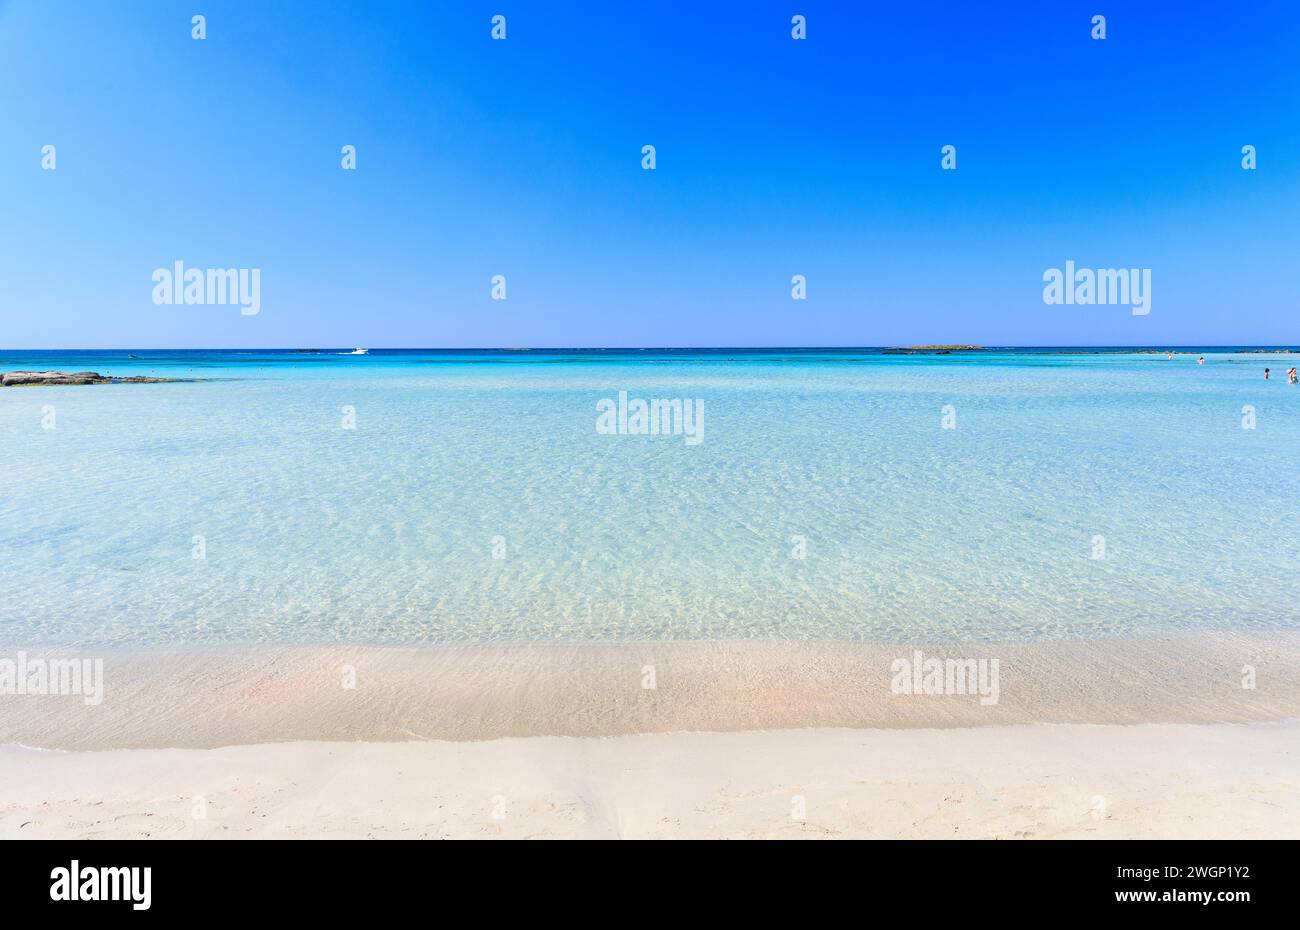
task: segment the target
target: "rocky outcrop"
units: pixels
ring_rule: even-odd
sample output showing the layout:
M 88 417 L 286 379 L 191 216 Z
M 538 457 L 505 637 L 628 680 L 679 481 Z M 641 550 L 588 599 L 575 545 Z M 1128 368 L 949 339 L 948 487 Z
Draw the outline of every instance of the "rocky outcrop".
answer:
M 953 352 L 980 351 L 985 347 L 974 345 L 954 345 L 925 345 L 901 347 L 889 347 L 882 349 L 884 353 L 927 354 L 949 354 Z
M 72 372 L 50 371 L 15 371 L 2 374 L 0 383 L 3 387 L 22 386 L 77 385 L 115 383 L 168 383 L 186 380 L 140 376 L 122 377 L 108 377 L 92 371 Z

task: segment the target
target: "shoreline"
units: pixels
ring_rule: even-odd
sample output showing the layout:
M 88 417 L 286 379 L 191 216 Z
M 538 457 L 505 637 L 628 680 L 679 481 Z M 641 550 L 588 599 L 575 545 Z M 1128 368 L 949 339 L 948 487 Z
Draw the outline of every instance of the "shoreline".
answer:
M 77 695 L 0 695 L 0 838 L 1186 838 L 1295 838 L 1300 831 L 1300 632 L 1201 634 L 1048 644 L 927 646 L 765 641 L 427 647 L 241 646 L 83 652 L 104 661 L 103 701 L 92 707 Z M 997 704 L 981 703 L 981 694 L 895 694 L 890 664 L 919 650 L 928 656 L 999 660 Z M 69 658 L 75 652 L 28 649 L 28 658 Z M 1242 688 L 1242 666 L 1254 667 L 1254 689 Z M 357 686 L 343 688 L 345 665 Z M 651 665 L 655 688 L 642 687 Z
M 288 742 L 478 741 L 528 737 L 614 737 L 637 734 L 848 728 L 856 730 L 959 729 L 1034 724 L 1234 724 L 1300 718 L 1300 632 L 1276 631 L 1003 645 L 883 645 L 858 643 L 751 641 L 390 647 L 316 646 L 217 646 L 94 651 L 0 647 L 0 663 L 24 651 L 27 659 L 102 659 L 102 701 L 76 694 L 0 694 L 0 745 L 63 750 L 200 749 Z M 911 665 L 919 650 L 922 660 L 952 660 L 972 675 L 943 682 L 945 693 L 905 693 L 921 675 L 899 674 L 897 662 Z

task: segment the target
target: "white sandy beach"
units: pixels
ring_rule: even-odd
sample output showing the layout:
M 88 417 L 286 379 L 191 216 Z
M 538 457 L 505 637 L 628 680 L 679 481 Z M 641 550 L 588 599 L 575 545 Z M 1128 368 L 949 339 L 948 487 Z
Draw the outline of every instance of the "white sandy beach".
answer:
M 733 733 L 668 733 L 599 738 L 532 737 L 473 742 L 342 743 L 298 742 L 200 750 L 123 750 L 71 753 L 8 749 L 0 754 L 5 773 L 0 828 L 9 837 L 96 837 L 718 838 L 1251 838 L 1300 836 L 1300 720 L 1277 723 L 1235 725 L 1029 725 L 936 730 L 803 730 Z
M 104 653 L 103 701 L 92 706 L 76 695 L 6 695 L 0 708 L 0 834 L 12 837 L 1269 837 L 1300 837 L 1300 637 L 1282 632 L 933 649 L 928 654 L 999 659 L 998 701 L 986 705 L 977 694 L 898 694 L 891 687 L 890 662 L 913 648 L 859 644 L 747 642 L 491 646 L 471 648 L 254 647 Z

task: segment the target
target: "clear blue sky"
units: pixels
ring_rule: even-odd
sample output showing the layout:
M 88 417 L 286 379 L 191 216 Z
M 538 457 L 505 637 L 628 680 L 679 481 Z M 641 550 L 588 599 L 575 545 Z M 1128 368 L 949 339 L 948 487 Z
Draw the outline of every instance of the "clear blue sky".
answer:
M 1172 2 L 680 3 L 411 2 L 341 3 L 0 0 L 0 347 L 103 347 L 888 345 L 937 341 L 991 344 L 1231 344 L 1300 342 L 1300 3 L 1194 4 Z M 1070 258 L 1082 266 L 1152 268 L 1152 314 L 1135 318 L 1125 307 L 1045 306 L 1041 274 Z M 233 307 L 153 305 L 151 272 L 180 260 L 193 267 L 260 267 L 262 313 L 244 317 Z M 790 276 L 807 275 L 809 300 L 790 300 Z M 490 300 L 490 277 L 507 275 L 509 300 Z M 808 40 L 790 39 L 791 14 L 808 16 Z M 942 145 L 958 147 L 958 170 L 939 170 Z M 1259 170 L 1240 169 L 1242 145 L 1258 146 Z M 507 41 L 490 40 L 492 14 L 507 15 Z M 358 146 L 358 170 L 339 168 L 342 145 Z M 191 40 L 191 14 L 207 15 L 207 40 Z M 658 170 L 642 171 L 640 147 L 657 145 Z M 1089 38 L 1093 13 L 1107 15 L 1107 40 Z M 57 145 L 57 171 L 40 170 L 44 144 Z

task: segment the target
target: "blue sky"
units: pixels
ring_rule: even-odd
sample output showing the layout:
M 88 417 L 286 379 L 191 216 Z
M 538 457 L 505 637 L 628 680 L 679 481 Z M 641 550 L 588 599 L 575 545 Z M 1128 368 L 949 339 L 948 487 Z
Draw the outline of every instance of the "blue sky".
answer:
M 351 4 L 137 0 L 127 3 L 0 0 L 0 347 L 95 347 L 890 345 L 940 341 L 1005 345 L 1298 343 L 1300 331 L 1300 5 L 1078 2 L 625 4 L 536 2 Z M 1137 318 L 1126 307 L 1044 305 L 1042 273 L 1070 259 L 1079 266 L 1152 268 L 1152 313 Z M 243 317 L 235 307 L 154 305 L 151 273 L 178 260 L 190 267 L 261 268 L 261 313 Z M 790 275 L 807 276 L 808 300 L 790 300 Z M 790 39 L 791 14 L 807 16 L 808 40 Z M 1257 146 L 1259 170 L 1241 170 L 1242 145 Z M 490 300 L 490 278 L 506 275 L 508 300 Z M 41 146 L 57 145 L 57 171 L 41 170 Z M 957 171 L 940 170 L 940 148 L 957 146 Z M 489 38 L 492 14 L 507 16 L 507 40 Z M 340 169 L 342 145 L 357 146 L 357 171 Z M 190 39 L 192 14 L 207 16 L 207 39 Z M 1107 15 L 1107 39 L 1091 40 L 1091 16 Z M 641 146 L 657 146 L 657 170 L 641 170 Z

